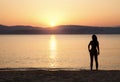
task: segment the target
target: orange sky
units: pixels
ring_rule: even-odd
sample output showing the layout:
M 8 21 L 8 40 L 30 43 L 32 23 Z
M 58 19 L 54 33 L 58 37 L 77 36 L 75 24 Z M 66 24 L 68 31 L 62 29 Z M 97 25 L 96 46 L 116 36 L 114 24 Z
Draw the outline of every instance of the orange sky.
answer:
M 81 25 L 100 26 L 120 26 L 120 0 L 0 0 L 0 24 L 9 25 L 27 25 L 38 26 L 42 26 L 61 25 L 65 25 L 69 24 L 76 25 Z

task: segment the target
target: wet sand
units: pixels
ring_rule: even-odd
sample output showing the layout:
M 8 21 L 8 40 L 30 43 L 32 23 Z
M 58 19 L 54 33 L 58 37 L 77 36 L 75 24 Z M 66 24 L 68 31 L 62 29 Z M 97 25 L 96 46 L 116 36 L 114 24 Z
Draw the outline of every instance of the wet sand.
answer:
M 83 70 L 53 70 L 55 71 L 47 70 L 0 70 L 0 82 L 120 82 L 120 70 L 101 70 L 97 71 Z

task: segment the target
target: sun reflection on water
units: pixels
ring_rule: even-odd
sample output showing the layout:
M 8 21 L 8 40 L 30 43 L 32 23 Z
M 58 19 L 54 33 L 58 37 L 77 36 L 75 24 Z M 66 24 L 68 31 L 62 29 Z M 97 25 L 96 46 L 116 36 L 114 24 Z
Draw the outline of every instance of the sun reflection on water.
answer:
M 56 41 L 57 43 L 55 35 L 51 35 L 50 38 L 49 49 L 50 47 L 50 57 L 49 55 L 50 59 L 50 68 L 55 68 L 56 64 L 56 60 L 57 50 L 56 52 L 57 48 L 57 44 Z

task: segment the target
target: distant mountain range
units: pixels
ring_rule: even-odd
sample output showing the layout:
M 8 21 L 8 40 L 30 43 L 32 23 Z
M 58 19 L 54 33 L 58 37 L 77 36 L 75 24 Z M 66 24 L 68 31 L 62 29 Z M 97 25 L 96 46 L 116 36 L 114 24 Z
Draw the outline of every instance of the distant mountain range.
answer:
M 51 27 L 45 28 L 40 27 L 26 26 L 19 25 L 17 26 L 10 26 L 0 25 L 0 34 L 120 34 L 120 27 L 100 27 L 86 26 L 72 25 L 63 25 L 57 26 L 54 28 L 49 28 Z

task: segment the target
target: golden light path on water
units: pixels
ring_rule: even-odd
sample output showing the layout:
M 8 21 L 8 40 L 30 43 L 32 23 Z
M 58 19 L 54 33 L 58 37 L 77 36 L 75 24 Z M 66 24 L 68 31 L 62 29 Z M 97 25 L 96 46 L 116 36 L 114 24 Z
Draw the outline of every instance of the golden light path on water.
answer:
M 57 43 L 55 35 L 51 35 L 50 38 L 49 46 L 50 54 L 49 56 L 50 60 L 50 64 L 49 62 L 50 68 L 55 68 L 56 66 L 56 62 L 57 50 Z

